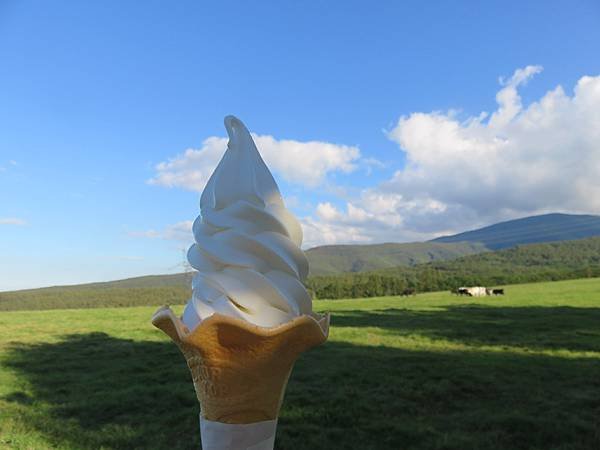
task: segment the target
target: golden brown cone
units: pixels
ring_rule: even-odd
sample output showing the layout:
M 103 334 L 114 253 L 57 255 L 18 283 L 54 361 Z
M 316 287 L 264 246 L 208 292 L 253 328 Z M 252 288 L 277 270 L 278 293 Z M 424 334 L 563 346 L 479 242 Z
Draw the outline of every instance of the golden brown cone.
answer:
M 208 420 L 227 423 L 253 423 L 277 418 L 289 375 L 298 356 L 303 352 L 324 342 L 328 336 L 330 315 L 302 315 L 289 322 L 273 328 L 260 327 L 242 320 L 219 314 L 215 314 L 203 320 L 191 333 L 169 307 L 162 307 L 153 316 L 152 323 L 172 338 L 184 355 L 190 369 L 203 416 Z

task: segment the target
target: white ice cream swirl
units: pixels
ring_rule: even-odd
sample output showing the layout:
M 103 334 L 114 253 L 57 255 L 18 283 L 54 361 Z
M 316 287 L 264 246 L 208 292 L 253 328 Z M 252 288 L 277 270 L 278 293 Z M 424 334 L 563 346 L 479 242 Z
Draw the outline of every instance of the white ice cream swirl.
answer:
M 202 320 L 216 313 L 240 318 L 263 327 L 272 327 L 286 322 L 297 316 L 310 313 L 312 309 L 310 297 L 302 283 L 308 274 L 308 262 L 300 247 L 302 240 L 302 230 L 297 220 L 285 207 L 278 188 L 270 172 L 261 157 L 247 129 L 240 120 L 232 116 L 226 116 L 225 124 L 229 137 L 228 148 L 209 180 L 202 194 L 200 203 L 201 215 L 194 221 L 193 230 L 195 242 L 188 251 L 188 261 L 197 272 L 192 283 L 193 294 L 185 309 L 182 320 L 191 331 Z

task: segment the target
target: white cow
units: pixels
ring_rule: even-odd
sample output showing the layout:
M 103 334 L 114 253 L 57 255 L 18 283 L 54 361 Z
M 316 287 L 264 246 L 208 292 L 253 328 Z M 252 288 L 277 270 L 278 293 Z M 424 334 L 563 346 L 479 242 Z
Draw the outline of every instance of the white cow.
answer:
M 476 286 L 474 287 L 464 287 L 458 288 L 458 292 L 464 294 L 462 295 L 466 295 L 474 297 L 479 297 L 488 295 L 487 289 L 484 287 L 480 286 Z

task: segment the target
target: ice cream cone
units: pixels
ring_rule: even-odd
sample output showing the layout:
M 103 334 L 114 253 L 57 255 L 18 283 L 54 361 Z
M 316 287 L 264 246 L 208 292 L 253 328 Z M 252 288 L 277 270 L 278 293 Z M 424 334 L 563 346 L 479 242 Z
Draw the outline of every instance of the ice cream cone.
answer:
M 329 328 L 329 313 L 322 316 L 315 314 L 299 316 L 284 324 L 270 328 L 260 327 L 242 320 L 219 314 L 215 314 L 202 321 L 191 333 L 169 307 L 162 307 L 153 316 L 152 323 L 172 338 L 184 355 L 191 372 L 197 396 L 201 406 L 201 414 L 206 420 L 232 424 L 246 424 L 277 419 L 288 379 L 295 361 L 302 352 L 322 343 L 327 339 Z

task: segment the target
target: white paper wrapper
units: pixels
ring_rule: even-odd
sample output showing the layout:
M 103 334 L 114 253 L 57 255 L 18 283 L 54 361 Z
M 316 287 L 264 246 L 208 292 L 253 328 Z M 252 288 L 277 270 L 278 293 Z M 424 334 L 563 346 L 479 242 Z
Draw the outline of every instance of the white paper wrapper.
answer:
M 247 424 L 230 424 L 210 421 L 205 419 L 200 414 L 200 430 L 203 450 L 273 450 L 277 424 L 277 420 L 266 421 Z

